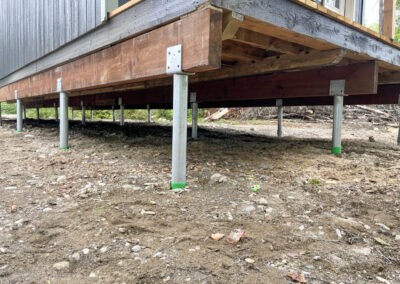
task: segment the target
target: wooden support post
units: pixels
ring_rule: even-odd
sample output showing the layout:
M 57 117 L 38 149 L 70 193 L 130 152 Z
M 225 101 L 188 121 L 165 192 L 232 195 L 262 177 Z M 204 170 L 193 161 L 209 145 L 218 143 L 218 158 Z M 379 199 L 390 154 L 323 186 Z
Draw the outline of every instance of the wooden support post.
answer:
M 382 34 L 387 37 L 394 39 L 395 35 L 395 31 L 396 13 L 396 0 L 384 0 L 383 17 L 383 21 Z

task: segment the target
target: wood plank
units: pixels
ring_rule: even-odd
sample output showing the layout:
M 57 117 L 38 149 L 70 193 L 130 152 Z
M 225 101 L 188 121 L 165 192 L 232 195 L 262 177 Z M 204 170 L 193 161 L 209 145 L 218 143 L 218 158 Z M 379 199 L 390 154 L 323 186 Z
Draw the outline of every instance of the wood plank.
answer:
M 243 20 L 243 16 L 237 13 L 233 12 L 228 12 L 224 14 L 223 21 L 223 29 L 222 40 L 225 40 L 233 38 L 239 29 L 242 24 Z
M 385 72 L 379 73 L 379 81 L 378 79 L 379 84 L 400 84 L 400 72 L 398 71 L 388 71 L 390 72 Z
M 258 60 L 267 56 L 267 52 L 263 49 L 257 47 L 253 47 L 243 43 L 238 43 L 231 40 L 225 40 L 222 45 L 222 60 L 225 61 L 228 57 L 229 61 L 250 62 L 253 60 Z
M 168 25 L 85 57 L 56 68 L 30 77 L 4 87 L 0 89 L 0 101 L 12 100 L 14 90 L 18 90 L 20 98 L 56 93 L 56 78 L 63 78 L 63 90 L 69 92 L 77 90 L 122 84 L 129 82 L 140 81 L 163 77 L 167 77 L 166 70 L 166 48 L 182 43 L 182 69 L 189 72 L 198 72 L 220 68 L 221 60 L 222 13 L 212 9 L 206 9 L 192 14 Z
M 109 18 L 112 18 L 131 8 L 136 5 L 144 1 L 145 0 L 132 0 L 128 2 L 114 10 L 109 13 Z
M 336 12 L 326 8 L 325 7 L 314 2 L 310 0 L 289 0 L 301 5 L 307 8 L 312 9 L 316 11 L 337 21 L 359 30 L 386 43 L 396 47 L 400 45 L 392 41 L 393 36 L 389 36 L 389 34 L 384 33 L 383 36 L 376 32 L 348 18 L 341 15 Z M 390 8 L 395 0 L 385 0 L 385 4 Z M 392 3 L 387 3 L 390 1 Z M 396 11 L 396 9 L 393 10 Z
M 245 16 L 245 20 L 242 27 L 289 41 L 312 47 L 313 43 L 317 43 L 321 44 L 322 50 L 324 45 L 340 47 L 362 54 L 370 56 L 374 58 L 400 67 L 400 51 L 398 46 L 391 45 L 379 39 L 371 37 L 355 27 L 344 24 L 308 8 L 288 0 L 271 0 L 267 1 L 259 0 L 246 1 L 236 0 L 209 0 L 214 5 L 221 8 L 239 13 Z M 260 22 L 269 23 L 268 27 L 257 30 L 250 28 L 246 23 L 246 18 L 251 18 Z M 292 40 L 289 36 L 293 36 Z
M 197 74 L 190 79 L 193 82 L 216 80 L 228 78 L 234 78 L 252 75 L 271 73 L 279 71 L 300 70 L 302 69 L 313 68 L 324 66 L 334 65 L 338 63 L 342 60 L 346 53 L 343 49 L 336 49 L 335 50 L 323 51 L 316 51 L 304 52 L 299 55 L 285 55 L 270 57 L 256 61 L 252 64 L 244 63 L 240 63 L 230 67 L 221 70 L 205 72 Z
M 299 53 L 307 48 L 301 46 L 293 43 L 283 41 L 276 38 L 259 33 L 253 31 L 240 28 L 237 32 L 233 39 L 235 41 L 249 44 L 250 45 L 268 50 L 294 55 Z
M 391 39 L 394 39 L 395 35 L 396 12 L 396 0 L 384 0 L 383 21 L 383 35 Z

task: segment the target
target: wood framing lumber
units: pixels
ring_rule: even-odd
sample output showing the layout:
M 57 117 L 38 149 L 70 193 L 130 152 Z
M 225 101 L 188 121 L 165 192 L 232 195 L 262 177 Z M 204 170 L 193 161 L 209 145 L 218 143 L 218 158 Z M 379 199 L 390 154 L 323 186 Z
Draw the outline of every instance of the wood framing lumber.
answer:
M 261 0 L 244 1 L 240 0 L 210 0 L 211 4 L 221 8 L 239 13 L 245 16 L 242 27 L 300 44 L 316 48 L 315 44 L 319 43 L 322 48 L 342 47 L 358 53 L 367 55 L 379 60 L 398 66 L 400 66 L 400 53 L 399 48 L 372 37 L 365 33 L 357 29 L 339 22 L 326 16 L 289 0 L 271 0 L 267 1 Z M 257 30 L 255 29 L 260 22 L 267 23 L 269 29 L 261 28 Z M 252 20 L 253 24 L 251 29 L 246 23 L 247 20 Z
M 306 49 L 298 45 L 290 42 L 286 42 L 263 34 L 241 28 L 240 28 L 236 34 L 233 38 L 234 41 L 245 43 L 250 45 L 256 47 L 262 48 L 268 50 L 284 53 L 295 55 Z
M 132 0 L 128 2 L 114 10 L 109 13 L 109 18 L 110 18 L 114 17 L 136 5 L 144 1 L 145 0 Z
M 166 70 L 166 52 L 167 48 L 178 44 L 182 44 L 182 66 L 184 71 L 193 72 L 210 70 L 220 68 L 222 25 L 222 13 L 212 9 L 205 9 L 191 14 L 177 21 L 148 33 L 126 41 L 98 52 L 61 66 L 9 85 L 0 89 L 0 102 L 12 99 L 14 90 L 18 90 L 19 98 L 56 93 L 56 78 L 63 78 L 63 91 L 69 92 L 103 86 L 117 85 L 122 83 L 147 80 L 157 78 L 167 77 Z
M 191 82 L 196 82 L 240 77 L 261 74 L 270 73 L 279 71 L 298 70 L 316 67 L 320 67 L 338 64 L 342 60 L 346 53 L 343 49 L 334 49 L 336 50 L 303 52 L 298 55 L 285 55 L 270 57 L 256 61 L 252 64 L 244 63 L 239 63 L 231 67 L 220 70 L 200 73 L 191 78 Z
M 386 71 L 388 72 L 383 72 L 379 74 L 379 79 L 378 83 L 381 84 L 400 84 L 400 71 Z
M 240 27 L 243 21 L 243 16 L 237 13 L 233 12 L 228 12 L 224 14 L 223 21 L 223 29 L 222 40 L 225 40 L 233 38 Z
M 383 35 L 391 39 L 394 39 L 395 35 L 396 12 L 396 0 L 384 0 L 383 19 L 383 25 L 382 32 L 383 30 Z

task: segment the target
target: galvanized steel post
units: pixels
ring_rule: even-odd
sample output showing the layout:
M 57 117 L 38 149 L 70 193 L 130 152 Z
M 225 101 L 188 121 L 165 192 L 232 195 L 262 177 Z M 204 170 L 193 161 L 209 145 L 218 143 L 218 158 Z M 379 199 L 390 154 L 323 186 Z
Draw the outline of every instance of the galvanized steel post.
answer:
M 69 148 L 68 141 L 68 128 L 69 124 L 68 119 L 68 95 L 64 92 L 62 92 L 62 80 L 60 77 L 57 81 L 57 91 L 59 92 L 59 96 L 60 102 L 59 101 L 60 113 L 60 149 L 67 149 Z
M 17 104 L 17 132 L 22 132 L 23 125 L 22 118 L 23 120 L 22 113 L 22 103 L 21 99 L 18 98 L 18 92 L 16 89 L 15 94 L 15 96 Z
M 81 101 L 82 113 L 82 125 L 85 126 L 86 124 L 86 106 L 85 106 L 83 101 Z
M 189 82 L 188 75 L 178 74 L 174 74 L 173 91 L 173 117 L 172 162 L 172 176 L 171 189 L 186 188 L 186 162 L 187 140 L 187 116 L 188 84 Z
M 148 123 L 151 123 L 152 122 L 151 115 L 151 109 L 149 104 L 147 104 L 148 118 Z
M 123 126 L 124 126 L 124 106 L 122 100 L 122 98 L 120 98 L 119 97 L 118 102 L 120 106 L 120 125 Z
M 116 120 L 115 107 L 113 106 L 112 107 L 112 111 L 113 121 L 115 124 Z
M 195 93 L 190 93 L 190 99 L 192 111 L 192 137 L 193 139 L 197 139 L 198 137 L 198 109 L 197 94 Z
M 276 102 L 278 118 L 278 122 L 277 135 L 280 139 L 283 135 L 283 100 L 281 99 L 277 99 Z
M 58 109 L 56 104 L 54 102 L 55 116 L 55 121 L 58 122 Z M 60 111 L 61 113 L 61 110 Z
M 74 108 L 71 107 L 71 117 L 72 115 L 71 120 L 74 120 Z
M 91 121 L 93 121 L 93 108 L 91 107 L 90 111 Z
M 186 187 L 186 169 L 187 135 L 187 114 L 189 87 L 189 73 L 185 73 L 182 69 L 182 45 L 177 45 L 167 48 L 166 53 L 166 73 L 172 75 L 173 75 L 173 120 L 172 155 L 172 172 L 171 189 L 181 189 Z
M 36 112 L 37 120 L 40 120 L 40 110 L 38 106 L 36 109 Z
M 333 154 L 342 154 L 342 147 L 341 142 L 342 134 L 343 106 L 345 91 L 345 80 L 332 80 L 330 83 L 330 95 L 334 97 L 334 106 L 333 121 L 333 125 L 332 144 L 333 142 L 332 151 Z

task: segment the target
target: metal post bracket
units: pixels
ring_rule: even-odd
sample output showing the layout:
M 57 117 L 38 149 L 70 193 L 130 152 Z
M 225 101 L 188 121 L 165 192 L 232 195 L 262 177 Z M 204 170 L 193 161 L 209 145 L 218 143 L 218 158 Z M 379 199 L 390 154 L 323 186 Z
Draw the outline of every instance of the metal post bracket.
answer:
M 57 92 L 62 92 L 62 78 L 58 78 L 57 81 Z
M 167 74 L 173 74 L 182 73 L 182 45 L 180 44 L 175 46 L 169 47 L 167 49 L 167 63 L 166 70 Z
M 332 96 L 345 96 L 345 80 L 331 80 L 330 82 L 330 86 L 329 95 Z
M 171 75 L 173 74 L 194 75 L 194 73 L 188 73 L 183 71 L 182 68 L 182 46 L 180 43 L 179 45 L 173 46 L 167 48 L 167 54 L 166 63 L 167 61 L 166 68 L 166 73 Z

